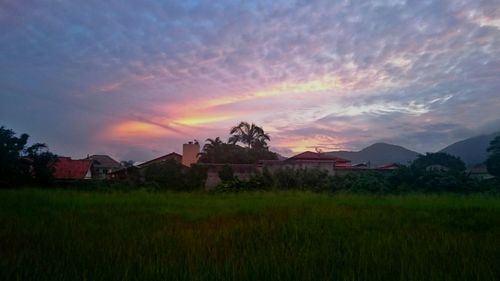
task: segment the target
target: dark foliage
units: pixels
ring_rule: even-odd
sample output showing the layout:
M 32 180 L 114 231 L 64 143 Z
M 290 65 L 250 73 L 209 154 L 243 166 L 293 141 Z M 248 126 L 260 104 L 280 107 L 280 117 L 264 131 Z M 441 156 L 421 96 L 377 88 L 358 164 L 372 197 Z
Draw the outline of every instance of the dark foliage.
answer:
M 321 191 L 327 189 L 329 178 L 328 174 L 326 171 L 318 169 L 294 169 L 286 167 L 276 171 L 274 174 L 276 187 L 282 189 L 292 189 Z
M 231 136 L 227 142 L 231 144 L 235 144 L 239 142 L 245 144 L 248 148 L 261 149 L 267 148 L 267 141 L 270 141 L 270 136 L 264 132 L 262 128 L 254 124 L 250 124 L 242 121 L 239 125 L 233 127 L 230 131 Z
M 369 173 L 356 173 L 350 174 L 343 176 L 337 176 L 332 179 L 330 183 L 330 191 L 346 191 L 356 193 L 376 193 L 380 194 L 389 193 L 396 193 L 396 188 L 392 188 L 392 185 L 390 185 L 387 176 L 382 174 L 373 172 L 373 173 L 367 172 Z
M 249 164 L 258 162 L 260 160 L 277 160 L 277 155 L 266 148 L 254 148 L 244 147 L 234 144 L 224 143 L 217 137 L 215 140 L 207 139 L 207 143 L 203 148 L 198 161 L 201 163 L 217 163 L 222 164 L 226 163 L 241 164 Z
M 234 178 L 234 173 L 232 167 L 229 165 L 224 165 L 222 168 L 222 170 L 218 172 L 218 175 L 221 181 L 224 182 L 228 182 L 233 180 Z
M 359 171 L 340 176 L 329 176 L 326 171 L 317 169 L 300 169 L 284 168 L 271 173 L 265 168 L 262 173 L 258 173 L 246 180 L 235 178 L 229 178 L 219 186 L 219 190 L 228 191 L 257 190 L 305 190 L 319 192 L 323 191 L 338 192 L 383 194 L 399 194 L 411 192 L 426 193 L 436 193 L 449 192 L 466 194 L 479 192 L 500 194 L 500 183 L 495 180 L 486 181 L 470 178 L 465 172 L 454 170 L 441 171 L 420 169 L 410 166 L 389 172 L 371 171 Z
M 203 188 L 207 175 L 206 169 L 202 166 L 194 165 L 190 168 L 185 166 L 174 160 L 167 160 L 167 161 L 149 166 L 144 170 L 144 180 L 146 186 L 152 186 L 156 189 L 161 190 L 190 191 Z
M 53 165 L 57 160 L 57 156 L 49 151 L 46 145 L 38 143 L 29 147 L 25 150 L 27 158 L 31 160 L 31 172 L 34 182 L 39 185 L 48 186 L 54 183 L 53 169 Z
M 460 171 L 465 171 L 466 168 L 464 162 L 458 157 L 450 155 L 446 153 L 440 152 L 435 153 L 426 153 L 426 155 L 419 155 L 415 161 L 411 165 L 412 169 L 419 171 L 422 171 L 433 165 L 439 165 L 448 168 L 449 170 Z
M 37 143 L 26 148 L 29 136 L 25 133 L 17 138 L 15 132 L 2 126 L 0 129 L 0 187 L 13 187 L 25 184 L 37 184 L 46 186 L 53 183 L 53 171 L 50 167 L 58 157 L 50 152 L 45 144 Z
M 486 165 L 489 173 L 497 177 L 500 177 L 500 136 L 498 136 L 493 140 L 492 140 L 487 150 L 489 154 L 488 158 L 486 161 Z
M 245 164 L 256 163 L 260 160 L 277 160 L 277 154 L 270 151 L 267 145 L 267 141 L 270 141 L 270 136 L 264 132 L 262 128 L 254 124 L 250 124 L 246 122 L 242 122 L 237 126 L 231 128 L 230 132 L 231 136 L 227 144 L 218 137 L 214 139 L 208 138 L 200 154 L 199 163 L 217 163 L 222 164 L 226 163 L 241 164 Z M 238 142 L 246 146 L 244 147 L 237 145 Z

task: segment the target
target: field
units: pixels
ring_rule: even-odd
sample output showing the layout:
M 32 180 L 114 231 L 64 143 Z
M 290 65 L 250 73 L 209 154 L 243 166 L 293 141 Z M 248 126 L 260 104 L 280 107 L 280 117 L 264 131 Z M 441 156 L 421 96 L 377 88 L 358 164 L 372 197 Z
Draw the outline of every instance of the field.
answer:
M 0 280 L 298 280 L 500 280 L 500 198 L 481 196 L 425 195 L 390 196 L 333 195 L 298 192 L 220 194 L 192 193 L 150 193 L 146 192 L 110 193 L 56 190 L 52 191 L 26 189 L 22 190 L 0 190 Z

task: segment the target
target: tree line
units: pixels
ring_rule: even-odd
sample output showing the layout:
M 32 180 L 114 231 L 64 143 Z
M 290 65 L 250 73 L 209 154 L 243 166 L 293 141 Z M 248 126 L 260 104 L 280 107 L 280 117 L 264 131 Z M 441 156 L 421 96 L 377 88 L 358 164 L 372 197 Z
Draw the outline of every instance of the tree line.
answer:
M 57 160 L 57 155 L 50 152 L 46 144 L 38 143 L 28 146 L 29 135 L 21 134 L 18 138 L 14 131 L 1 126 L 0 129 L 0 187 L 12 187 L 21 185 L 34 184 L 44 186 L 50 185 L 53 181 L 53 170 L 50 164 Z
M 485 163 L 490 174 L 494 175 L 496 179 L 485 181 L 475 179 L 466 172 L 465 165 L 460 158 L 443 153 L 429 153 L 420 156 L 409 165 L 387 173 L 371 172 L 360 172 L 339 176 L 331 176 L 325 171 L 314 169 L 300 169 L 282 168 L 272 173 L 265 169 L 246 180 L 241 180 L 234 176 L 231 166 L 227 165 L 219 175 L 222 182 L 216 189 L 220 191 L 287 189 L 322 191 L 341 191 L 387 193 L 410 192 L 470 192 L 500 190 L 500 136 L 492 140 L 488 148 L 488 158 Z M 0 187 L 13 187 L 23 185 L 34 185 L 47 186 L 53 183 L 53 165 L 58 157 L 48 150 L 47 144 L 38 143 L 28 146 L 28 134 L 16 136 L 15 132 L 2 126 L 0 130 Z M 220 137 L 208 138 L 199 156 L 199 163 L 240 164 L 250 164 L 262 160 L 277 160 L 277 154 L 269 150 L 268 142 L 272 139 L 262 128 L 252 123 L 240 122 L 237 126 L 231 127 L 229 140 L 225 143 Z M 206 166 L 198 165 L 186 167 L 174 160 L 147 167 L 141 176 L 131 177 L 125 181 L 119 182 L 119 186 L 127 186 L 127 188 L 150 187 L 160 190 L 192 190 L 203 189 L 207 174 Z M 98 186 L 113 184 L 109 182 L 100 182 Z

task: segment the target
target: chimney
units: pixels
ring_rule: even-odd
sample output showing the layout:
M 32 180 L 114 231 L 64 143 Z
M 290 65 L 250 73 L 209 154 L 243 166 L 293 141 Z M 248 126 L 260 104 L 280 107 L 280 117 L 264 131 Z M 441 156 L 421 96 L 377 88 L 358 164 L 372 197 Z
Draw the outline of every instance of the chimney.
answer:
M 200 151 L 200 145 L 197 143 L 190 142 L 188 143 L 183 144 L 182 164 L 189 167 L 193 164 L 197 162 L 198 158 L 198 155 Z

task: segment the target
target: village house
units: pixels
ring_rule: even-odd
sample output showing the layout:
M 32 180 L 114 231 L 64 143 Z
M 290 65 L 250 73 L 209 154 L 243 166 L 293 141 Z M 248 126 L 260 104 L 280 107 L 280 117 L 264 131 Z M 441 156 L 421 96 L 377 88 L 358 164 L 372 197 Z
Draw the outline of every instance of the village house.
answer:
M 200 150 L 200 145 L 196 142 L 189 142 L 183 145 L 183 153 L 182 155 L 175 152 L 169 153 L 145 162 L 139 164 L 135 166 L 128 167 L 119 169 L 108 174 L 108 178 L 113 179 L 120 179 L 118 180 L 128 179 L 132 177 L 139 178 L 139 179 L 143 178 L 144 170 L 148 167 L 152 165 L 159 164 L 163 163 L 167 161 L 174 161 L 182 164 L 187 167 L 189 167 L 197 162 Z
M 118 162 L 109 156 L 107 155 L 90 155 L 92 156 L 87 156 L 86 160 L 87 159 L 92 161 L 92 175 L 94 179 L 102 179 L 106 178 L 109 173 L 116 171 L 122 168 L 122 167 L 119 162 Z
M 269 171 L 273 172 L 278 169 L 288 167 L 294 169 L 319 169 L 327 171 L 331 175 L 335 175 L 336 169 L 343 168 L 347 168 L 352 166 L 351 161 L 346 159 L 330 156 L 322 153 L 307 151 L 291 157 L 284 160 L 266 160 L 260 162 L 262 167 L 266 167 Z
M 51 166 L 54 170 L 53 176 L 57 180 L 67 181 L 76 180 L 85 180 L 92 179 L 92 161 L 88 159 L 74 160 L 69 157 L 58 157 L 58 160 Z
M 181 163 L 183 156 L 177 153 L 173 152 L 168 154 L 167 154 L 142 163 L 136 166 L 139 168 L 145 168 L 152 165 L 157 164 L 163 163 L 164 162 L 173 160 L 173 161 Z
M 468 175 L 473 178 L 480 180 L 489 180 L 495 178 L 495 177 L 488 172 L 487 166 L 483 163 L 484 164 L 478 164 L 467 170 Z

